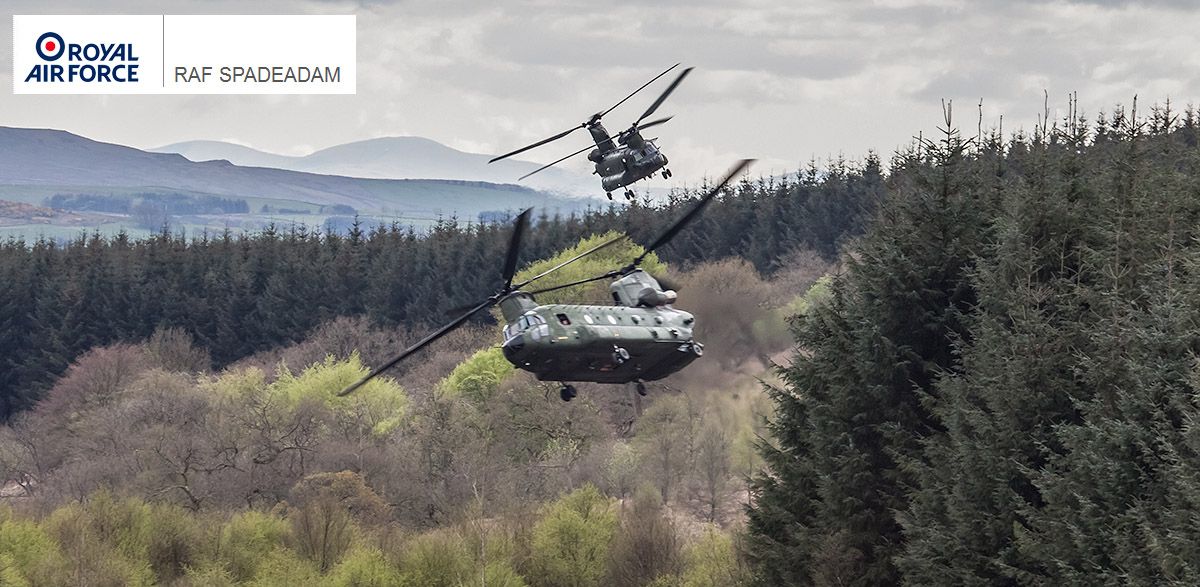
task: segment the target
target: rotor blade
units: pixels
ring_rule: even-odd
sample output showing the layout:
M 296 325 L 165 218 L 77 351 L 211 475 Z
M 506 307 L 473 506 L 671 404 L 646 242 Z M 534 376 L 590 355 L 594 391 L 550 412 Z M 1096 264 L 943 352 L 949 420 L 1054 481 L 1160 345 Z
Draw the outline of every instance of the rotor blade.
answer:
M 600 113 L 596 118 L 599 119 L 613 110 L 655 81 L 674 69 L 681 64 L 677 63 L 656 76 L 628 95 L 616 104 Z
M 604 274 L 568 283 L 529 292 L 530 295 L 536 295 L 559 290 L 600 280 L 614 277 L 621 274 L 619 271 L 611 271 Z
M 375 369 L 359 380 L 336 394 L 340 397 L 348 395 L 365 384 L 369 381 L 453 330 L 459 327 L 479 311 L 496 303 L 499 299 L 495 296 L 479 304 L 463 315 L 422 339 L 379 367 Z
M 511 285 L 512 279 L 516 271 L 520 249 L 520 244 L 527 225 L 529 216 L 534 208 L 527 208 L 518 216 L 515 223 L 503 269 L 502 276 L 504 280 L 504 287 L 507 292 Z
M 518 181 L 522 180 L 533 175 L 551 167 L 571 157 L 575 156 L 596 147 L 590 145 L 580 150 L 563 157 L 553 162 L 539 168 L 518 178 Z
M 693 68 L 689 67 L 682 71 L 680 74 L 670 85 L 635 123 L 639 123 L 646 118 L 655 112 L 657 109 L 678 86 Z
M 512 156 L 554 141 L 562 138 L 579 129 L 584 128 L 583 124 L 567 130 L 548 138 L 505 154 L 493 158 L 488 161 L 489 164 Z
M 704 195 L 696 205 L 673 224 L 650 245 L 629 265 L 630 269 L 636 267 L 649 254 L 669 241 L 699 214 L 708 203 L 729 183 L 737 176 L 741 174 L 754 160 L 749 158 L 740 161 L 725 175 L 723 179 Z
M 560 263 L 552 268 L 512 287 L 512 289 L 519 289 L 535 281 L 553 273 L 576 261 L 628 238 L 626 235 L 621 235 L 592 248 L 570 259 Z
M 673 116 L 669 116 L 658 119 L 652 121 L 647 123 L 637 125 L 636 127 L 637 131 L 639 131 L 659 125 L 667 122 L 673 118 Z

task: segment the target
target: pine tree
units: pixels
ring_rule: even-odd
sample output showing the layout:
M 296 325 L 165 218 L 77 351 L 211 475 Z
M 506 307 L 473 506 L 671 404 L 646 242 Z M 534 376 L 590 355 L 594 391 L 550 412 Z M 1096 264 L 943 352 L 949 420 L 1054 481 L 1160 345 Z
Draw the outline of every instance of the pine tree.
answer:
M 901 462 L 919 456 L 918 438 L 937 432 L 938 425 L 921 403 L 921 397 L 933 395 L 936 375 L 954 364 L 953 341 L 967 334 L 960 318 L 976 301 L 968 277 L 974 257 L 987 235 L 990 203 L 980 197 L 972 160 L 965 156 L 969 144 L 951 129 L 948 109 L 944 139 L 926 143 L 896 163 L 891 195 L 850 260 L 848 274 L 834 283 L 834 303 L 801 320 L 793 364 L 783 372 L 788 388 L 773 393 L 778 409 L 772 428 L 778 446 L 764 445 L 762 452 L 772 471 L 756 479 L 750 516 L 754 558 L 761 584 L 784 584 L 880 584 L 897 582 L 900 576 L 893 562 L 902 544 L 901 528 L 893 513 L 905 509 L 910 475 Z

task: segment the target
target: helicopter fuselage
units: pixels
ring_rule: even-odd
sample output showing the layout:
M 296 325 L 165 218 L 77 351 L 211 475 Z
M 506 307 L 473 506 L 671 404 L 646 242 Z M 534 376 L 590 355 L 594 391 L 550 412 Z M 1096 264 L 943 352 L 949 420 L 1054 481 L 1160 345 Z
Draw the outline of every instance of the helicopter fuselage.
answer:
M 609 285 L 614 305 L 538 304 L 529 293 L 518 291 L 506 296 L 500 303 L 501 311 L 508 323 L 504 330 L 503 354 L 515 367 L 531 372 L 542 381 L 584 381 L 602 383 L 622 383 L 660 379 L 683 368 L 703 354 L 703 346 L 693 339 L 694 315 L 671 306 L 676 299 L 675 291 L 664 290 L 658 281 L 641 269 L 633 269 Z
M 531 372 L 541 381 L 582 381 L 614 384 L 661 379 L 683 368 L 702 355 L 703 346 L 694 340 L 692 334 L 694 319 L 692 314 L 666 306 L 642 308 L 619 306 L 551 304 L 536 306 L 505 328 L 504 356 L 516 367 Z

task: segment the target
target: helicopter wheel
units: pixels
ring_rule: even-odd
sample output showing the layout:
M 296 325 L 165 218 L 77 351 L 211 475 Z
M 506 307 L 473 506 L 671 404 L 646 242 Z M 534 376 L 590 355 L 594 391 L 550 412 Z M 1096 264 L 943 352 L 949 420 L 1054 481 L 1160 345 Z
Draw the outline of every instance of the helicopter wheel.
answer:
M 672 175 L 671 171 L 666 169 L 664 169 L 662 173 L 663 180 L 664 179 L 669 179 Z
M 647 389 L 646 384 L 642 381 L 636 381 L 636 390 L 639 395 L 643 397 L 647 395 Z
M 621 365 L 630 359 L 630 354 L 627 349 L 620 347 L 614 347 L 613 360 L 617 365 Z
M 564 402 L 568 402 L 572 399 L 577 396 L 577 389 L 573 385 L 567 384 L 560 389 L 560 397 Z
M 629 201 L 631 201 L 634 199 L 635 195 L 631 190 L 626 190 L 624 194 L 625 198 Z
M 612 194 L 611 192 L 606 192 L 606 194 L 607 198 L 611 201 L 613 199 Z

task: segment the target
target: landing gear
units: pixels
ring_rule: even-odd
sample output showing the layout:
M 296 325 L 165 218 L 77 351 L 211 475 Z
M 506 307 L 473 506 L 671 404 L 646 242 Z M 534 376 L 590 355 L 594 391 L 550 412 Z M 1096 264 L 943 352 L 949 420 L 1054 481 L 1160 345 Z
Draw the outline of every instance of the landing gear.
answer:
M 614 199 L 613 198 L 611 191 L 606 192 L 606 194 L 607 197 L 610 201 Z
M 647 388 L 644 382 L 639 380 L 640 381 L 636 381 L 636 390 L 639 395 L 643 397 L 647 395 Z
M 632 191 L 633 190 L 627 190 L 623 193 L 627 201 L 631 201 L 634 199 L 635 195 Z
M 667 169 L 664 169 L 661 174 L 663 179 L 668 179 L 673 176 L 672 175 L 671 171 Z
M 630 359 L 631 356 L 627 349 L 620 347 L 614 347 L 613 360 L 616 365 L 621 365 Z
M 564 402 L 568 402 L 572 399 L 577 396 L 577 390 L 574 386 L 569 384 L 564 384 L 560 390 L 560 397 Z

